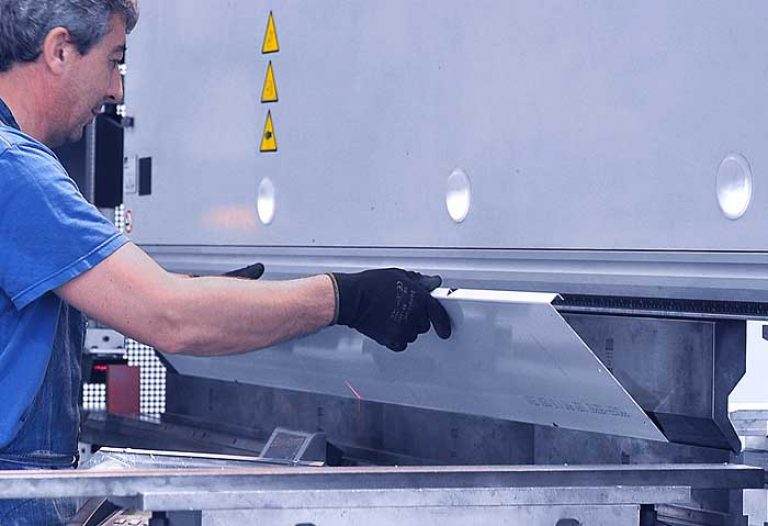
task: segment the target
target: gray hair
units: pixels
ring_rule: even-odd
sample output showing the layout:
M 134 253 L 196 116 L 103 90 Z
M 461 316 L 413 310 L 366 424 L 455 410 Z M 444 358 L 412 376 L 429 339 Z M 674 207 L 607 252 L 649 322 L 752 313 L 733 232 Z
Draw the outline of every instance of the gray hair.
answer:
M 138 17 L 136 0 L 0 0 L 0 72 L 9 71 L 16 63 L 33 62 L 40 56 L 44 39 L 51 30 L 58 27 L 66 28 L 70 33 L 73 43 L 81 54 L 86 54 L 110 31 L 110 17 L 115 13 L 125 20 L 127 32 L 135 27 Z

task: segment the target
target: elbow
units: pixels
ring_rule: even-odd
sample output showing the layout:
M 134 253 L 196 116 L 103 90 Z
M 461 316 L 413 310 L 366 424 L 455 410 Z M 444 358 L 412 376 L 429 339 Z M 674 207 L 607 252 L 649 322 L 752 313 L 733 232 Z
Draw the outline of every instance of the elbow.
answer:
M 192 338 L 182 329 L 178 329 L 169 331 L 159 339 L 161 340 L 156 348 L 162 352 L 167 354 L 194 355 L 200 355 L 205 354 L 202 350 L 202 346 L 199 342 Z
M 148 340 L 148 344 L 163 353 L 170 354 L 194 354 L 193 350 L 195 346 L 191 335 L 189 334 L 190 328 L 189 324 L 185 324 L 180 320 L 171 315 L 164 314 L 158 317 L 157 324 L 153 333 Z
M 195 309 L 190 308 L 194 301 L 189 297 L 188 287 L 183 286 L 183 281 L 174 277 L 168 277 L 157 282 L 151 287 L 146 287 L 143 294 L 132 296 L 129 309 L 122 310 L 113 320 L 103 320 L 127 336 L 166 354 L 193 354 L 204 342 L 200 341 L 202 334 L 200 323 L 196 323 Z
M 144 341 L 158 351 L 167 354 L 201 356 L 215 354 L 212 348 L 214 344 L 209 324 L 199 319 L 187 308 L 189 301 L 184 297 L 177 295 L 170 295 L 165 301 L 159 301 L 156 308 L 149 309 L 152 313 L 150 317 L 152 322 L 148 323 Z
M 164 354 L 185 354 L 186 346 L 180 339 L 176 338 L 171 334 L 162 334 L 157 335 L 147 342 L 147 344 L 155 349 L 155 350 Z
M 158 351 L 165 354 L 188 354 L 188 348 L 180 339 L 174 338 L 171 336 L 164 336 L 157 338 L 157 342 L 150 345 Z

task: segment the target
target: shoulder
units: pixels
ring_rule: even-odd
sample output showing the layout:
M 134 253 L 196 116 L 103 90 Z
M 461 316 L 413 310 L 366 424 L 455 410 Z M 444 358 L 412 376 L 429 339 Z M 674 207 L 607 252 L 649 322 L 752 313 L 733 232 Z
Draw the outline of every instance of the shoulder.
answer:
M 48 147 L 22 132 L 6 126 L 0 126 L 0 162 L 3 169 L 0 173 L 4 178 L 20 170 L 32 174 L 37 174 L 41 172 L 53 172 L 61 174 L 66 174 L 63 167 L 54 153 Z
M 0 127 L 0 188 L 21 184 L 34 183 L 45 186 L 54 182 L 65 183 L 65 186 L 74 185 L 56 156 L 49 148 L 27 135 L 11 128 L 5 127 Z
M 0 156 L 7 151 L 12 151 L 16 149 L 32 150 L 43 156 L 56 160 L 56 156 L 49 148 L 34 138 L 28 135 L 23 132 L 7 126 L 0 126 Z

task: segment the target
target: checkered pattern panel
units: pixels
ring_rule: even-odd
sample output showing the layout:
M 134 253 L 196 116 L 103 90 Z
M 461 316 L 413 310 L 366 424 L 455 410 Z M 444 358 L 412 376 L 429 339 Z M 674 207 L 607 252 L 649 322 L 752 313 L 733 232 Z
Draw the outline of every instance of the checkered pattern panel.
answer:
M 106 410 L 106 384 L 100 384 L 84 383 L 83 388 L 82 407 L 84 410 L 97 411 L 102 411 Z
M 115 208 L 114 223 L 116 227 L 120 232 L 124 232 L 125 228 L 125 206 L 121 205 Z
M 165 412 L 166 379 L 166 369 L 162 363 L 155 354 L 154 349 L 130 339 L 126 339 L 126 348 L 128 365 L 140 367 L 140 410 L 142 414 L 157 415 Z

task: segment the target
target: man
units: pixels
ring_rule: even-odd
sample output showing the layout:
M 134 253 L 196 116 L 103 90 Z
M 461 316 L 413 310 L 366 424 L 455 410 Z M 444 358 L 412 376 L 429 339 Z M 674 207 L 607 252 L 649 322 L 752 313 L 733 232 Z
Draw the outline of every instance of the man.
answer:
M 247 352 L 338 323 L 351 327 L 398 352 L 432 326 L 443 339 L 450 335 L 450 323 L 444 309 L 428 293 L 440 284 L 440 277 L 429 277 L 396 269 L 374 270 L 356 274 L 327 274 L 293 281 L 273 282 L 214 277 L 191 279 L 164 271 L 86 203 L 49 148 L 78 138 L 105 102 L 121 101 L 123 93 L 118 67 L 125 50 L 125 37 L 138 21 L 135 0 L 0 0 L 0 401 L 0 469 L 69 468 L 77 463 L 79 360 L 84 324 L 80 311 L 140 341 L 172 354 L 217 355 Z M 54 503 L 45 505 L 17 501 L 0 503 L 0 523 L 58 524 L 66 513 Z

